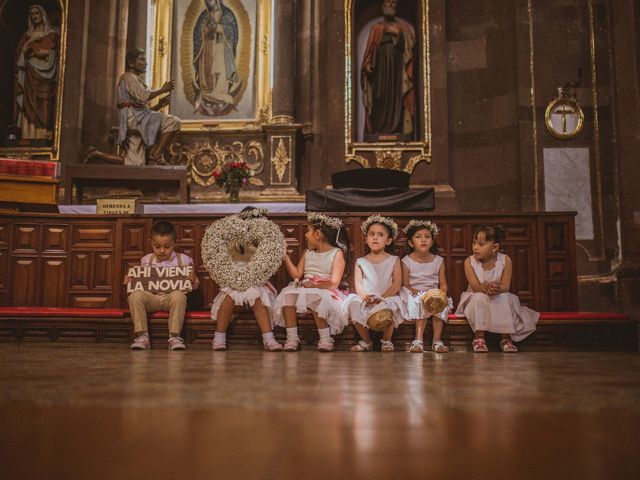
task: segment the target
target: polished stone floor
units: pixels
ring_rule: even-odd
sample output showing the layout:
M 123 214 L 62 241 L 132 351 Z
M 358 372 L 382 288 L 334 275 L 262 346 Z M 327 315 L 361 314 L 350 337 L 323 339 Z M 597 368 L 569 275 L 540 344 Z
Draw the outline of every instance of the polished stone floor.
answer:
M 640 479 L 640 355 L 636 353 L 572 353 L 558 352 L 476 355 L 464 352 L 446 354 L 318 353 L 307 351 L 291 354 L 244 351 L 215 352 L 194 346 L 182 353 L 158 349 L 136 353 L 115 345 L 0 344 L 0 479 L 162 479 L 166 478 L 267 479 L 525 478 Z

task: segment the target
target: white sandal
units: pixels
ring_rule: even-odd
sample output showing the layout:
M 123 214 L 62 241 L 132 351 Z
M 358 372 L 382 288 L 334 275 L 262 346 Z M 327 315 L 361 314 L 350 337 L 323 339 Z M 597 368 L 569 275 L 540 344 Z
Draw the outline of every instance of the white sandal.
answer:
M 357 344 L 351 347 L 350 351 L 353 352 L 364 352 L 371 351 L 373 346 L 372 342 L 368 343 L 362 340 L 360 340 Z
M 411 344 L 409 350 L 407 350 L 411 353 L 423 353 L 424 351 L 424 346 L 423 341 L 419 339 L 415 339 Z
M 440 340 L 432 343 L 432 350 L 436 353 L 447 353 L 449 352 L 449 348 Z
M 381 340 L 381 352 L 394 352 L 395 350 L 394 344 L 390 341 Z

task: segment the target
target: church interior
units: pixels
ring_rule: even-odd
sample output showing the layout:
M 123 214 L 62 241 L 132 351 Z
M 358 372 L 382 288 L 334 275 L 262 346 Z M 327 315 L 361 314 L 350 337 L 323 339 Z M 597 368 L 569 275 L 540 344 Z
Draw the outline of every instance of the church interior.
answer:
M 322 478 L 637 478 L 639 470 L 640 386 L 640 2 L 631 0 L 0 0 L 0 476 L 7 479 Z

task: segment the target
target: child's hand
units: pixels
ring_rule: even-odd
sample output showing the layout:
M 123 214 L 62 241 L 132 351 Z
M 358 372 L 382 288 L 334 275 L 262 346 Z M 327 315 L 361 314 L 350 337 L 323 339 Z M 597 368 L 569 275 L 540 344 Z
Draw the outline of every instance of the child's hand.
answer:
M 374 305 L 380 303 L 381 299 L 381 298 L 376 295 L 370 294 L 366 295 L 365 294 L 364 301 L 365 303 L 369 305 Z
M 129 276 L 127 275 L 125 275 L 123 281 L 123 282 L 125 285 L 130 283 L 131 280 Z

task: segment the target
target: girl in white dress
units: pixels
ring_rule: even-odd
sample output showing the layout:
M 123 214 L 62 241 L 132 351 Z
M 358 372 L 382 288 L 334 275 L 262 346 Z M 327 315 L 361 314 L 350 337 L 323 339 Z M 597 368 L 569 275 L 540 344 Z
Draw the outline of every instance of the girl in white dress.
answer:
M 213 302 L 211 312 L 212 317 L 216 322 L 216 328 L 212 345 L 213 351 L 223 351 L 227 349 L 226 340 L 226 332 L 236 306 L 251 306 L 262 334 L 264 349 L 268 351 L 282 351 L 282 345 L 276 341 L 273 332 L 273 310 L 277 292 L 269 281 L 263 285 L 253 286 L 244 291 L 239 291 L 226 287 L 221 289 Z M 235 244 L 230 246 L 231 257 L 236 264 L 246 265 L 256 250 L 256 246 Z M 246 207 L 237 215 L 246 221 L 256 218 L 266 217 L 267 213 L 266 209 L 260 209 L 252 207 Z
M 312 212 L 308 217 L 308 227 L 305 237 L 308 249 L 295 266 L 287 254 L 284 258 L 284 265 L 293 282 L 282 290 L 276 299 L 276 324 L 286 327 L 287 337 L 284 347 L 284 351 L 298 351 L 300 344 L 297 323 L 297 313 L 304 313 L 311 309 L 319 334 L 319 341 L 317 347 L 320 352 L 332 352 L 334 348 L 332 335 L 340 333 L 347 323 L 342 310 L 344 295 L 338 288 L 342 280 L 348 258 L 349 241 L 346 229 L 340 219 Z
M 513 353 L 518 351 L 513 342 L 521 341 L 534 331 L 539 318 L 539 313 L 521 305 L 517 296 L 509 292 L 512 273 L 512 263 L 508 256 L 498 252 L 503 236 L 502 228 L 492 226 L 481 226 L 474 231 L 473 240 L 473 255 L 467 258 L 464 263 L 465 274 L 469 284 L 467 291 L 462 294 L 456 315 L 466 317 L 474 333 L 473 350 L 477 353 L 483 353 L 488 351 L 485 340 L 485 332 L 499 333 L 501 337 L 500 347 L 504 353 Z
M 446 278 L 444 261 L 442 257 L 437 255 L 438 247 L 435 240 L 439 231 L 437 225 L 431 221 L 411 220 L 403 230 L 407 236 L 409 253 L 402 260 L 403 284 L 400 295 L 406 306 L 405 319 L 415 321 L 415 339 L 408 350 L 413 353 L 422 353 L 424 349 L 423 340 L 424 332 L 429 314 L 423 311 L 422 295 L 429 290 L 437 288 L 446 293 L 448 288 Z M 453 306 L 452 299 L 448 298 L 448 305 L 437 315 L 432 316 L 433 335 L 432 350 L 437 353 L 446 353 L 450 350 L 442 341 L 442 333 L 444 325 L 447 321 L 449 312 Z
M 394 241 L 397 236 L 398 230 L 397 224 L 390 218 L 372 214 L 361 226 L 369 251 L 367 255 L 357 260 L 354 276 L 355 287 L 357 295 L 351 294 L 345 302 L 345 310 L 362 339 L 350 349 L 356 352 L 370 351 L 373 347 L 366 320 L 375 312 L 385 309 L 390 309 L 393 314 L 393 322 L 383 332 L 381 347 L 381 352 L 394 352 L 394 346 L 391 340 L 394 329 L 403 322 L 403 305 L 398 293 L 401 286 L 402 274 L 399 257 L 391 254 L 394 250 Z

